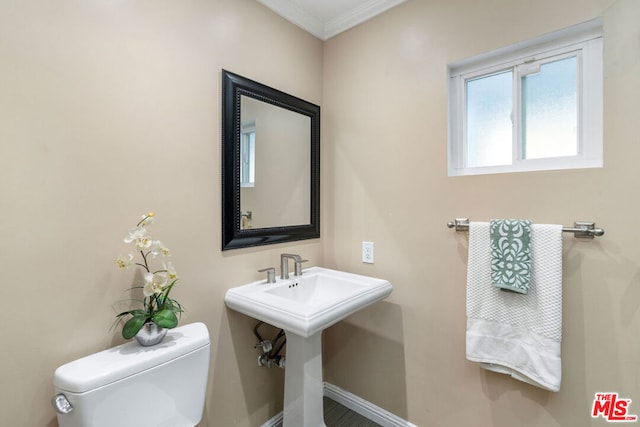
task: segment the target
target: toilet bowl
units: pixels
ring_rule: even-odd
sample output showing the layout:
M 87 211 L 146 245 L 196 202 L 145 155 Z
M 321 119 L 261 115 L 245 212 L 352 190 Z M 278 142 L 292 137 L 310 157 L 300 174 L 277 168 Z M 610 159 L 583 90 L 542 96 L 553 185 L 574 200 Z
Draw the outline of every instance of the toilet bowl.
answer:
M 57 368 L 54 375 L 55 396 L 53 402 L 57 410 L 59 427 L 193 427 L 201 420 L 204 407 L 210 355 L 210 342 L 208 330 L 203 323 L 193 323 L 169 330 L 162 343 L 151 347 L 143 347 L 134 341 L 70 362 Z

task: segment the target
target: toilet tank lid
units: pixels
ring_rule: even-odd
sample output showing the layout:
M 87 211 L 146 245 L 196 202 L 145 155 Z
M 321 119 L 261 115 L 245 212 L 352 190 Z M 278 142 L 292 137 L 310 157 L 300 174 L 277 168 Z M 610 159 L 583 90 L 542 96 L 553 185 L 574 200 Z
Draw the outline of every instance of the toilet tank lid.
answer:
M 151 347 L 142 347 L 135 340 L 76 360 L 61 366 L 54 372 L 54 386 L 61 390 L 76 393 L 87 392 L 149 369 L 210 345 L 208 329 L 203 323 L 193 323 L 169 330 L 165 338 L 161 343 Z

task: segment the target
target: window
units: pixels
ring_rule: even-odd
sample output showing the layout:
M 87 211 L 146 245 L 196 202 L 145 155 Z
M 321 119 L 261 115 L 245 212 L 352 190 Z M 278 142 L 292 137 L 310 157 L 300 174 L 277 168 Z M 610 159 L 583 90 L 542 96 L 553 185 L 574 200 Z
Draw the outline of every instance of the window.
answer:
M 243 123 L 241 128 L 240 151 L 240 186 L 246 188 L 255 186 L 255 139 L 256 133 L 255 122 Z
M 449 65 L 449 176 L 540 170 L 602 167 L 602 41 L 601 20 L 596 20 Z

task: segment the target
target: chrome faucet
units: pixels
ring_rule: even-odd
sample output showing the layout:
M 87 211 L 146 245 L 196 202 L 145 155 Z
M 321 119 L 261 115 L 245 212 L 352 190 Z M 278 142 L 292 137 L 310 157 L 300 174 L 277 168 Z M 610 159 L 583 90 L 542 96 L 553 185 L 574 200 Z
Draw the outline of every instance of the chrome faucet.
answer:
M 295 263 L 294 270 L 294 275 L 298 276 L 302 275 L 302 263 L 308 261 L 302 259 L 299 255 L 284 253 L 281 256 L 281 273 L 280 277 L 285 280 L 289 278 L 289 266 L 288 259 L 293 259 Z

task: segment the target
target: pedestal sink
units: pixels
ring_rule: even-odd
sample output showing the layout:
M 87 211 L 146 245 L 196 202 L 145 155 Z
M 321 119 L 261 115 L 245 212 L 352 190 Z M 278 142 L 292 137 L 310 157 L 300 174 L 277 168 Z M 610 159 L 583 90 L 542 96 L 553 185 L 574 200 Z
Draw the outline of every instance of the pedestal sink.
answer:
M 286 280 L 278 278 L 275 283 L 269 284 L 264 280 L 229 289 L 225 296 L 225 303 L 230 308 L 284 330 L 287 338 L 283 427 L 317 427 L 324 426 L 323 415 L 323 402 L 322 355 L 321 335 L 323 330 L 361 309 L 387 297 L 392 292 L 392 285 L 385 280 L 318 267 L 313 267 L 303 270 L 302 276 L 294 276 Z

